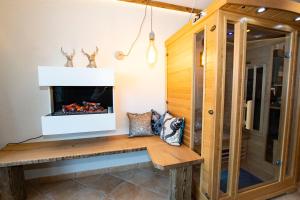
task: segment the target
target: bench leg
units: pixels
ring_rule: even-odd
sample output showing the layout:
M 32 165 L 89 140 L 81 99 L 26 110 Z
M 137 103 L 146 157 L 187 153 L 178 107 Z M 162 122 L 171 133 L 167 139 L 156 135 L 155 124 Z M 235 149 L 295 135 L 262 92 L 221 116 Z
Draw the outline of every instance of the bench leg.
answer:
M 177 168 L 173 169 L 170 169 L 170 188 L 169 199 L 172 200 L 190 200 L 191 198 L 192 175 L 192 166 L 188 166 L 186 167 Z
M 8 167 L 0 168 L 0 199 L 3 200 L 24 200 L 26 199 L 26 195 L 24 179 L 24 173 L 23 166 L 15 166 L 13 167 Z

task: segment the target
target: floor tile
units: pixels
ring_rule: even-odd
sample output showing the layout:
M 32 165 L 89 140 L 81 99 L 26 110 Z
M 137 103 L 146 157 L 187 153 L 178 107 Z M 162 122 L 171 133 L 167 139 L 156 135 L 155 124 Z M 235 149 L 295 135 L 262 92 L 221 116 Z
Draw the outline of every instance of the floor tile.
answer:
M 106 199 L 121 200 L 132 200 L 137 196 L 139 188 L 137 187 L 133 184 L 127 182 L 123 182 L 117 187 L 108 195 Z
M 169 177 L 160 175 L 154 171 L 146 168 L 147 169 L 143 169 L 131 170 L 122 172 L 114 173 L 113 175 L 124 180 L 133 184 L 139 186 L 148 191 L 154 192 L 159 194 L 163 196 L 167 196 L 168 195 L 169 181 Z
M 99 190 L 92 189 L 87 187 L 84 187 L 82 188 L 72 196 L 72 200 L 104 200 L 106 196 L 105 193 Z
M 36 185 L 33 186 L 35 190 L 39 191 L 41 194 L 56 200 L 66 200 L 73 199 L 73 196 L 77 195 L 80 190 L 82 187 L 81 185 L 71 180 L 67 180 L 69 181 L 64 181 L 53 183 L 44 184 Z
M 27 184 L 26 187 L 27 199 L 30 200 L 53 200 L 49 197 L 47 197 L 47 196 L 40 193 L 34 189 L 33 188 L 31 185 Z
M 148 179 L 147 179 L 142 183 L 140 185 L 143 189 L 147 190 L 161 194 L 165 196 L 167 196 L 169 191 L 169 177 L 162 176 L 154 174 Z
M 101 191 L 105 193 L 106 194 L 110 193 L 116 187 L 123 182 L 125 181 L 121 179 L 110 175 L 109 174 L 105 174 L 103 175 L 98 175 L 81 178 L 75 179 L 75 182 L 77 182 L 85 186 Z
M 166 198 L 156 193 L 142 189 L 142 188 L 135 185 L 131 183 L 125 182 L 124 182 L 118 186 L 112 193 L 108 195 L 106 199 L 113 200 L 157 200 L 166 200 Z

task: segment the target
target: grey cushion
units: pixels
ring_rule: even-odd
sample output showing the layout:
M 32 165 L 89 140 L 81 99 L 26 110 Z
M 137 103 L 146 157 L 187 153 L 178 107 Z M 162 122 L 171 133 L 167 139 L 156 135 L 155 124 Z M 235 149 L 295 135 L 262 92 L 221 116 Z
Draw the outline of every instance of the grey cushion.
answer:
M 151 112 L 147 112 L 147 113 L 140 114 L 134 113 L 127 113 L 127 115 L 129 119 L 129 137 L 142 136 L 152 136 L 153 134 L 151 126 L 151 122 L 152 114 Z
M 152 113 L 152 118 L 151 122 L 152 130 L 155 135 L 160 135 L 160 133 L 161 131 L 164 118 L 164 115 L 166 114 L 160 115 L 159 113 L 152 109 L 151 111 Z

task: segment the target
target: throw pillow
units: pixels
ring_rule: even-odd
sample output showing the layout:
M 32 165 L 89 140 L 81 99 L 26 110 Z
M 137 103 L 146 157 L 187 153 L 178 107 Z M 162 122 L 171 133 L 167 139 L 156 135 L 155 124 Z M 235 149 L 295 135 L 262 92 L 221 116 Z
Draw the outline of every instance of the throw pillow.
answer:
M 171 145 L 178 146 L 180 146 L 182 143 L 183 134 L 184 128 L 184 118 L 177 118 L 168 113 L 166 113 L 164 117 L 163 124 L 163 125 L 160 136 L 162 140 Z
M 127 113 L 127 115 L 129 119 L 129 137 L 142 136 L 149 136 L 153 135 L 151 127 L 151 123 L 152 113 L 150 112 L 146 112 L 148 113 L 141 114 L 131 113 Z
M 160 135 L 160 134 L 162 127 L 164 117 L 165 113 L 164 115 L 160 115 L 159 113 L 152 109 L 151 111 L 152 113 L 152 118 L 151 122 L 152 130 L 155 135 Z

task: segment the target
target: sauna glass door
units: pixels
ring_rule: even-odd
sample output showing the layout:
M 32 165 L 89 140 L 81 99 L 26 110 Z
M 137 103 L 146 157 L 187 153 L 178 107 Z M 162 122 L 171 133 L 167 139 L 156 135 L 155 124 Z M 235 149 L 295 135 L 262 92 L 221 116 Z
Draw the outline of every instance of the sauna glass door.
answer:
M 241 192 L 247 189 L 274 182 L 279 181 L 280 174 L 282 163 L 282 158 L 281 158 L 285 111 L 287 84 L 289 65 L 290 60 L 289 56 L 290 52 L 290 34 L 282 31 L 274 30 L 252 25 L 248 25 L 247 32 L 246 61 L 244 75 L 244 109 L 242 110 L 244 118 L 242 125 L 241 150 L 244 154 L 240 159 L 239 181 L 238 188 Z

